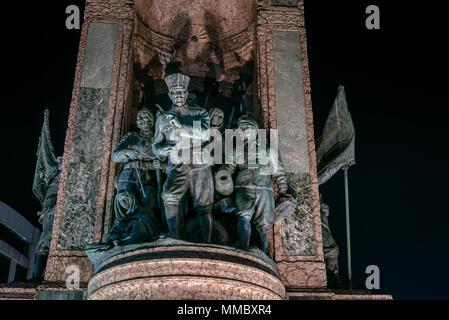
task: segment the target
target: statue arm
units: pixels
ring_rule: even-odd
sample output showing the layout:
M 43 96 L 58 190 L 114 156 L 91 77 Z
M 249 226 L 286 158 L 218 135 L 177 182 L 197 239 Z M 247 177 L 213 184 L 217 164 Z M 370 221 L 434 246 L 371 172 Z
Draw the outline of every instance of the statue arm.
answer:
M 180 129 L 183 129 L 180 137 L 185 137 L 193 139 L 210 140 L 210 121 L 209 114 L 206 110 L 202 108 L 198 108 L 197 113 L 197 122 L 199 122 L 199 126 L 197 125 L 192 126 L 183 124 L 181 123 Z
M 163 151 L 166 146 L 165 138 L 163 130 L 163 118 L 162 120 L 163 115 L 161 115 L 157 117 L 155 128 L 155 132 L 153 141 L 152 145 L 152 149 L 155 156 L 160 159 L 165 159 L 166 156 Z
M 129 132 L 123 136 L 119 144 L 115 150 L 112 157 L 114 162 L 122 163 L 131 160 L 129 156 L 127 151 L 130 151 L 129 146 L 132 145 L 134 139 L 132 133 Z
M 149 150 L 140 145 L 136 146 L 136 150 L 138 151 L 138 154 L 135 160 L 148 161 L 152 161 L 156 159 L 157 158 L 152 151 L 152 142 L 150 139 L 151 143 L 151 149 Z
M 280 158 L 278 154 L 276 157 L 275 151 L 273 151 L 270 147 L 270 163 L 272 167 L 274 170 L 272 174 L 279 191 L 279 193 L 284 194 L 288 193 L 288 184 L 287 179 L 285 174 L 285 170 L 281 159 Z

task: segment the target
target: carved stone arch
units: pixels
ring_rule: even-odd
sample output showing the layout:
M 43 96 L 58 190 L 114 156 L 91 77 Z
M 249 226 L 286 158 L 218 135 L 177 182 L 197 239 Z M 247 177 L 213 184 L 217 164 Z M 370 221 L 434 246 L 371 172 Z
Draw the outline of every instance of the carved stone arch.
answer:
M 209 70 L 208 64 L 216 64 L 221 66 L 224 74 L 231 74 L 243 66 L 254 57 L 255 31 L 254 25 L 256 18 L 256 2 L 252 0 L 233 0 L 216 2 L 203 0 L 193 2 L 186 0 L 173 2 L 158 0 L 135 0 L 135 15 L 134 45 L 136 62 L 143 68 L 157 55 L 161 58 L 161 65 L 166 65 L 170 62 L 180 62 L 182 71 L 190 76 L 205 77 Z M 157 78 L 161 79 L 165 75 L 162 71 Z

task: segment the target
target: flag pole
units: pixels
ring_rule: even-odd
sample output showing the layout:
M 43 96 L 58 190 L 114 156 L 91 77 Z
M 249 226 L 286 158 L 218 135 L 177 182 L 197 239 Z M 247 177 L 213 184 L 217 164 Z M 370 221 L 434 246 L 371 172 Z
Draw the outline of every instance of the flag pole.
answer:
M 350 166 L 346 165 L 342 168 L 344 173 L 345 196 L 346 218 L 346 225 L 347 247 L 347 259 L 348 271 L 349 289 L 352 289 L 352 278 L 351 257 L 350 232 L 350 228 L 349 207 L 349 201 L 348 180 L 348 171 L 349 167 Z

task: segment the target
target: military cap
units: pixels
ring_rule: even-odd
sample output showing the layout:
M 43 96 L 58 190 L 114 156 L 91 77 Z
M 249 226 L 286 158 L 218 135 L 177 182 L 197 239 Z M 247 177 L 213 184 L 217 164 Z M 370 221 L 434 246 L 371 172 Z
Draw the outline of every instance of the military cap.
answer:
M 175 73 L 166 77 L 165 80 L 167 86 L 169 90 L 176 87 L 182 87 L 186 89 L 187 90 L 190 80 L 188 76 L 181 73 Z

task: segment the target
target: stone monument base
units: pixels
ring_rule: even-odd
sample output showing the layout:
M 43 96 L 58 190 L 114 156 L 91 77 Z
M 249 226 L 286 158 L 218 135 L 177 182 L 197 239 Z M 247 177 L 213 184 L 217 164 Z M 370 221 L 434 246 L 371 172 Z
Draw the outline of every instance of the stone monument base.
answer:
M 379 294 L 373 294 L 366 290 L 335 290 L 324 288 L 302 288 L 304 289 L 291 290 L 286 293 L 286 299 L 291 300 L 393 300 L 393 297 L 391 295 Z
M 253 248 L 248 252 L 229 247 L 215 245 L 197 244 L 166 238 L 151 243 L 125 246 L 101 252 L 87 252 L 90 260 L 94 262 L 94 275 L 89 282 L 87 292 L 87 299 L 94 300 L 136 299 L 141 300 L 253 300 L 285 300 L 285 288 L 279 277 L 276 264 L 257 248 Z
M 39 284 L 31 281 L 30 282 L 20 283 L 0 284 L 0 300 L 36 300 L 37 294 L 36 289 Z

